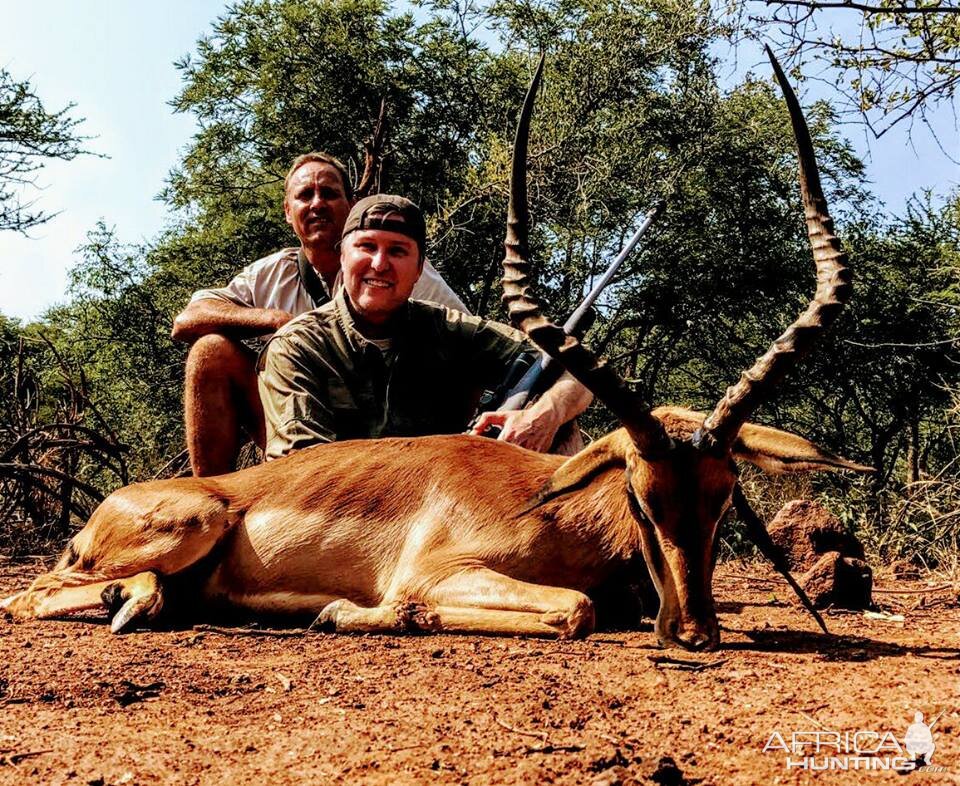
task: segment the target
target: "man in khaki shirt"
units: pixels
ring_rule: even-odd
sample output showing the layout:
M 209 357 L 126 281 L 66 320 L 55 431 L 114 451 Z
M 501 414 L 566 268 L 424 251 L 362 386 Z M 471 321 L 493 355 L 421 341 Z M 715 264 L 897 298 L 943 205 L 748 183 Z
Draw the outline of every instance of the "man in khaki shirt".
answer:
M 378 195 L 358 201 L 345 221 L 341 247 L 343 286 L 332 301 L 287 323 L 271 339 L 259 360 L 259 381 L 266 419 L 268 459 L 318 443 L 357 438 L 457 433 L 465 430 L 480 391 L 500 382 L 519 353 L 538 351 L 522 334 L 506 326 L 433 304 L 409 300 L 422 273 L 425 226 L 418 207 L 400 196 Z M 560 426 L 582 412 L 592 399 L 587 389 L 565 374 L 527 411 L 488 413 L 479 427 L 501 426 L 501 438 L 535 450 L 548 450 Z
M 186 366 L 184 404 L 187 443 L 193 472 L 198 476 L 215 475 L 233 470 L 241 446 L 250 438 L 263 448 L 265 441 L 263 410 L 257 390 L 255 359 L 263 340 L 292 318 L 328 302 L 341 286 L 338 244 L 350 204 L 347 172 L 340 161 L 324 153 L 310 153 L 295 159 L 285 180 L 284 215 L 302 244 L 297 248 L 283 249 L 248 266 L 225 287 L 198 291 L 174 322 L 172 338 L 192 343 Z M 467 308 L 427 262 L 411 297 L 432 301 L 466 312 Z

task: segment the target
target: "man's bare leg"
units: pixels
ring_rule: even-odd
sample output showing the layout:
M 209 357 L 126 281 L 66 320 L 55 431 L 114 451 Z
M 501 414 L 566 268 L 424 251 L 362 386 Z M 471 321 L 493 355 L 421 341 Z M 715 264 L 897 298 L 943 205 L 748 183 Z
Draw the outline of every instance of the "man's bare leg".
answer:
M 186 438 L 191 467 L 195 476 L 211 476 L 233 471 L 241 448 L 248 438 L 253 438 L 261 448 L 265 443 L 264 416 L 258 393 L 254 354 L 241 344 L 219 334 L 210 334 L 200 338 L 192 345 L 187 360 L 184 399 Z

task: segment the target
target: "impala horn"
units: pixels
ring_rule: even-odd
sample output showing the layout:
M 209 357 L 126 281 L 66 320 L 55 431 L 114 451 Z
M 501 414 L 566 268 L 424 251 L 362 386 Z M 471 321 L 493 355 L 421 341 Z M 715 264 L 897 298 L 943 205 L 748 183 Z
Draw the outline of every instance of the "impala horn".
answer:
M 530 121 L 545 62 L 546 55 L 542 55 L 524 101 L 517 127 L 512 161 L 504 257 L 503 298 L 512 323 L 527 334 L 537 345 L 587 388 L 614 413 L 631 434 L 641 455 L 648 458 L 662 455 L 671 448 L 672 442 L 660 422 L 650 414 L 650 405 L 641 399 L 603 359 L 599 359 L 576 338 L 568 334 L 541 314 L 539 302 L 531 290 L 529 280 L 530 267 L 528 241 L 529 212 L 527 199 L 526 168 Z
M 387 104 L 385 96 L 381 101 L 378 118 L 374 125 L 371 135 L 364 141 L 365 161 L 364 170 L 359 181 L 353 191 L 354 202 L 369 195 L 379 193 L 381 189 L 385 151 L 385 139 L 387 131 Z
M 810 134 L 797 98 L 770 48 L 765 47 L 787 103 L 798 148 L 800 186 L 808 235 L 816 267 L 817 285 L 815 295 L 804 312 L 799 317 L 741 377 L 737 383 L 729 388 L 693 438 L 694 444 L 705 450 L 721 453 L 729 450 L 742 426 L 759 406 L 770 398 L 781 380 L 810 350 L 821 334 L 836 318 L 852 291 L 851 272 L 839 240 L 833 232 L 833 221 L 829 215 L 821 184 Z

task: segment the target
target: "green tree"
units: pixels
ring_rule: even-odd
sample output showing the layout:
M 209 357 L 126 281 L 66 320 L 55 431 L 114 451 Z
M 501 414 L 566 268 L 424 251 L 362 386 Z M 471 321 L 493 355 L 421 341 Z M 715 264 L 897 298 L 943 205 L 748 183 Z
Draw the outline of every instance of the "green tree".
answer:
M 36 184 L 36 175 L 47 159 L 70 160 L 84 152 L 82 148 L 83 137 L 77 135 L 77 127 L 83 120 L 70 117 L 73 104 L 52 112 L 47 110 L 27 81 L 17 81 L 5 68 L 0 68 L 0 231 L 11 230 L 26 234 L 30 229 L 50 220 L 53 216 L 37 208 L 34 201 L 24 199 L 24 193 Z
M 860 115 L 877 138 L 900 122 L 927 121 L 928 113 L 941 104 L 954 106 L 960 79 L 960 7 L 943 0 L 867 0 L 861 3 L 844 0 L 733 0 L 728 3 L 729 19 L 746 34 L 772 35 L 781 45 L 781 52 L 794 64 L 813 71 L 818 65 L 826 68 L 847 107 Z

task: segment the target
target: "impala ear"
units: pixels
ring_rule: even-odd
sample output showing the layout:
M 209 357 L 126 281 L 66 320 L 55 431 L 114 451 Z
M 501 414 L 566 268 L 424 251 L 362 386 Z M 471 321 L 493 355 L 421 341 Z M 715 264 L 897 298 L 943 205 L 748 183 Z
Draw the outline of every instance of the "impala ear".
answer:
M 591 444 L 590 448 L 572 456 L 559 467 L 517 515 L 522 515 L 550 500 L 583 487 L 598 474 L 614 466 L 621 466 L 633 444 L 627 433 L 621 428 Z
M 833 470 L 843 469 L 866 473 L 873 473 L 875 468 L 855 463 L 821 448 L 809 440 L 792 433 L 761 425 L 747 423 L 742 426 L 731 450 L 736 459 L 751 462 L 767 473 L 776 474 L 795 472 Z
M 774 428 L 746 422 L 741 428 L 732 448 L 734 458 L 753 463 L 765 472 L 772 474 L 843 469 L 867 473 L 876 471 L 871 467 L 857 464 L 821 448 L 812 442 L 795 434 Z M 676 440 L 689 441 L 693 432 L 701 426 L 705 417 L 705 413 L 674 406 L 663 406 L 654 410 L 652 414 L 662 422 L 668 434 Z

